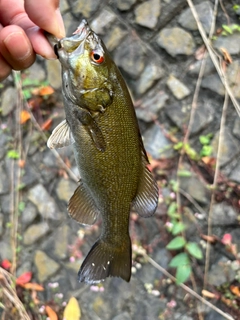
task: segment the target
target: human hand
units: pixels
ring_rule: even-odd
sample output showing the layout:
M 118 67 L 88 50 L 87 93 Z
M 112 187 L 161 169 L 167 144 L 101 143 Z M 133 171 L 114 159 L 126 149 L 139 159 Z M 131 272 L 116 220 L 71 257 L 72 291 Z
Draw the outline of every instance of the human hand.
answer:
M 27 68 L 34 63 L 37 54 L 38 54 L 48 59 L 56 58 L 52 48 L 43 33 L 44 30 L 52 34 L 58 38 L 62 38 L 65 34 L 64 27 L 59 8 L 59 0 L 42 0 L 38 1 L 34 0 L 0 0 L 0 81 L 6 78 L 11 73 L 12 69 L 19 70 Z

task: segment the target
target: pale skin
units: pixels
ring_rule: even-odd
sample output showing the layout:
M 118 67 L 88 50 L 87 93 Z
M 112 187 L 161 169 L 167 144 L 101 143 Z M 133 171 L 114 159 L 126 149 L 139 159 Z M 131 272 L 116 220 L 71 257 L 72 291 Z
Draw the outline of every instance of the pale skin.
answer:
M 65 32 L 63 23 L 59 8 L 59 0 L 42 0 L 38 1 L 34 0 L 0 0 L 0 82 L 11 73 L 12 69 L 17 70 L 22 70 L 27 68 L 33 64 L 37 53 L 47 59 L 52 59 L 56 58 L 52 48 L 42 32 L 44 30 L 59 38 L 65 37 Z

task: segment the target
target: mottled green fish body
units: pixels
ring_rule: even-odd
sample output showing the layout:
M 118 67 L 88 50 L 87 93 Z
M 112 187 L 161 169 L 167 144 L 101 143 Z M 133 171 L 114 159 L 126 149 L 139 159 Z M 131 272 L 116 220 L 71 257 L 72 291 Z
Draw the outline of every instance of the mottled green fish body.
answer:
M 56 127 L 48 141 L 48 147 L 57 148 L 72 144 L 81 179 L 80 184 L 69 202 L 68 210 L 71 217 L 83 224 L 92 225 L 96 220 L 99 213 L 102 217 L 103 226 L 100 238 L 94 245 L 83 262 L 79 272 L 79 281 L 90 283 L 97 283 L 110 276 L 118 276 L 129 282 L 131 275 L 131 241 L 129 235 L 129 219 L 131 208 L 144 217 L 149 217 L 155 212 L 158 202 L 158 189 L 156 183 L 147 167 L 148 161 L 143 145 L 132 101 L 123 78 L 99 37 L 92 31 L 84 19 L 73 36 L 59 40 L 55 46 L 55 50 L 62 66 L 63 92 L 66 119 Z

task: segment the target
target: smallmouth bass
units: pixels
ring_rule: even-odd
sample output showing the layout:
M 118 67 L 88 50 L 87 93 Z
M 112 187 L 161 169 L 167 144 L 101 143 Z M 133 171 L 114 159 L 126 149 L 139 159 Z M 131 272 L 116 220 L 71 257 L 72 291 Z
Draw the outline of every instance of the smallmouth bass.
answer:
M 130 281 L 132 264 L 131 243 L 129 232 L 129 218 L 131 209 L 135 211 L 142 217 L 149 217 L 153 215 L 157 207 L 158 201 L 158 187 L 147 167 L 149 162 L 143 145 L 133 104 L 125 82 L 120 72 L 110 56 L 105 46 L 98 36 L 91 30 L 86 20 L 83 20 L 72 36 L 58 40 L 48 35 L 48 39 L 53 45 L 62 67 L 62 88 L 66 119 L 54 129 L 48 141 L 48 148 L 60 148 L 72 144 L 76 161 L 81 178 L 80 183 L 70 200 L 68 206 L 68 211 L 71 217 L 82 224 L 93 225 L 99 213 L 102 217 L 102 232 L 100 238 L 93 246 L 81 266 L 78 275 L 80 282 L 95 283 L 102 281 L 107 277 L 120 277 L 126 281 Z

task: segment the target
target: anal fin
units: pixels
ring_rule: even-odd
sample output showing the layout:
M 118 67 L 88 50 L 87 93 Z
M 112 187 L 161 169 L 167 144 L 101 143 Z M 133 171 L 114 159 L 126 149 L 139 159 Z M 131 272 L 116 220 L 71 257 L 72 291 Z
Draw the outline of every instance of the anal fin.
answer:
M 57 148 L 61 148 L 69 145 L 73 143 L 74 143 L 74 139 L 71 133 L 70 128 L 66 120 L 63 120 L 53 131 L 47 142 L 47 146 L 51 149 Z
M 145 217 L 149 217 L 153 215 L 157 209 L 159 193 L 157 184 L 152 175 L 152 174 L 147 167 L 148 162 L 147 161 L 146 155 L 143 151 L 142 153 L 142 157 L 143 171 L 139 184 L 137 194 L 132 203 L 132 209 L 137 212 L 140 216 Z
M 75 191 L 73 195 L 70 199 L 68 206 L 68 211 L 70 216 L 77 221 L 82 224 L 90 225 L 94 224 L 97 218 L 99 212 L 95 204 L 93 199 L 82 183 L 80 181 L 80 184 Z

